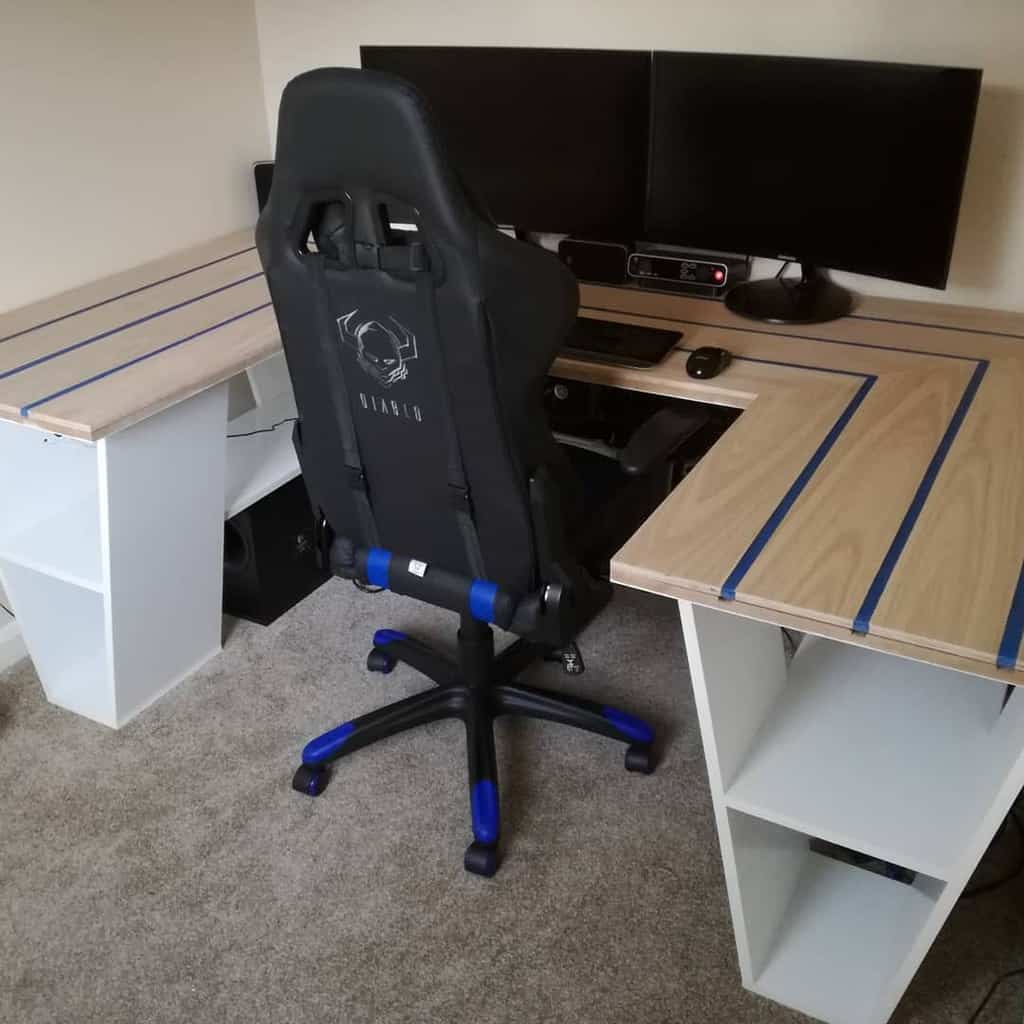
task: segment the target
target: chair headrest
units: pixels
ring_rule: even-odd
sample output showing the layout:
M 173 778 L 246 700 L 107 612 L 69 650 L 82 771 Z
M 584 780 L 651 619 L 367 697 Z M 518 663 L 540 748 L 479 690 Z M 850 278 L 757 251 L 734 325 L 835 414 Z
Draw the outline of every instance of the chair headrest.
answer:
M 275 218 L 292 222 L 299 206 L 345 198 L 357 203 L 368 194 L 392 196 L 415 208 L 437 242 L 464 242 L 473 227 L 473 216 L 454 171 L 442 151 L 434 121 L 423 97 L 408 83 L 392 75 L 359 69 L 323 68 L 300 74 L 288 84 L 282 96 L 275 161 L 274 197 L 293 209 L 279 209 Z M 339 187 L 348 194 L 338 196 Z

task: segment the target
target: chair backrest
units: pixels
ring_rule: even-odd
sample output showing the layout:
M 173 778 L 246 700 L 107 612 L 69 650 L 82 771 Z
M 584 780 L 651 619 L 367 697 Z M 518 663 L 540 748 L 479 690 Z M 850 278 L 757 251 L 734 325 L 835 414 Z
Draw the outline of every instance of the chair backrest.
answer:
M 298 76 L 284 90 L 280 111 L 272 193 L 259 221 L 256 242 L 272 295 L 298 406 L 296 445 L 310 496 L 335 533 L 365 547 L 380 547 L 472 577 L 483 577 L 519 595 L 540 583 L 528 483 L 536 467 L 559 458 L 541 406 L 544 378 L 577 312 L 576 280 L 554 255 L 504 236 L 477 211 L 449 163 L 425 102 L 410 85 L 390 75 L 349 69 L 321 69 Z

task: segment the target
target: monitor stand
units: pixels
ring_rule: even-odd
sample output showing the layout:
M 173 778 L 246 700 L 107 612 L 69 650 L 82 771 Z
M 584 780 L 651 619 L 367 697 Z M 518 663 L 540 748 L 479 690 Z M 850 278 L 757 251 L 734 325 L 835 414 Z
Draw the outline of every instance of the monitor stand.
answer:
M 725 305 L 734 313 L 752 319 L 782 324 L 804 324 L 828 321 L 847 315 L 852 308 L 853 298 L 850 292 L 833 282 L 813 265 L 801 264 L 801 279 L 782 277 L 743 282 L 732 289 L 725 296 Z

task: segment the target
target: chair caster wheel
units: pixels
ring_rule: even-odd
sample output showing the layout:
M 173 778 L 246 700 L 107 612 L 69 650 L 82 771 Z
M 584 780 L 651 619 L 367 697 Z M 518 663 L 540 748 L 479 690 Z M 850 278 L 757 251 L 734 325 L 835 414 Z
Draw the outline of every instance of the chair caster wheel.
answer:
M 467 849 L 464 856 L 464 867 L 466 871 L 485 877 L 492 877 L 496 872 L 498 865 L 497 847 L 475 841 Z
M 329 782 L 330 774 L 329 769 L 323 766 L 313 766 L 302 764 L 293 775 L 292 788 L 298 792 L 311 797 L 319 796 L 324 790 Z
M 625 756 L 625 767 L 627 771 L 648 775 L 654 772 L 656 762 L 653 750 L 650 744 L 640 743 L 634 743 L 627 748 Z
M 395 667 L 397 660 L 385 651 L 378 648 L 374 648 L 370 652 L 367 658 L 366 664 L 367 668 L 370 672 L 390 673 Z

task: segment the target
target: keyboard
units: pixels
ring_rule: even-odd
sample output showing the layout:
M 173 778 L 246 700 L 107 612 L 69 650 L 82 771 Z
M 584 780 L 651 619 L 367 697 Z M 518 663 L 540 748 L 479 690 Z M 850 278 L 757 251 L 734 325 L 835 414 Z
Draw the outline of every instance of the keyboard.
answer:
M 650 368 L 660 363 L 682 341 L 682 334 L 676 330 L 667 330 L 594 319 L 587 317 L 577 317 L 575 325 L 562 347 L 561 354 L 574 358 L 633 368 Z

